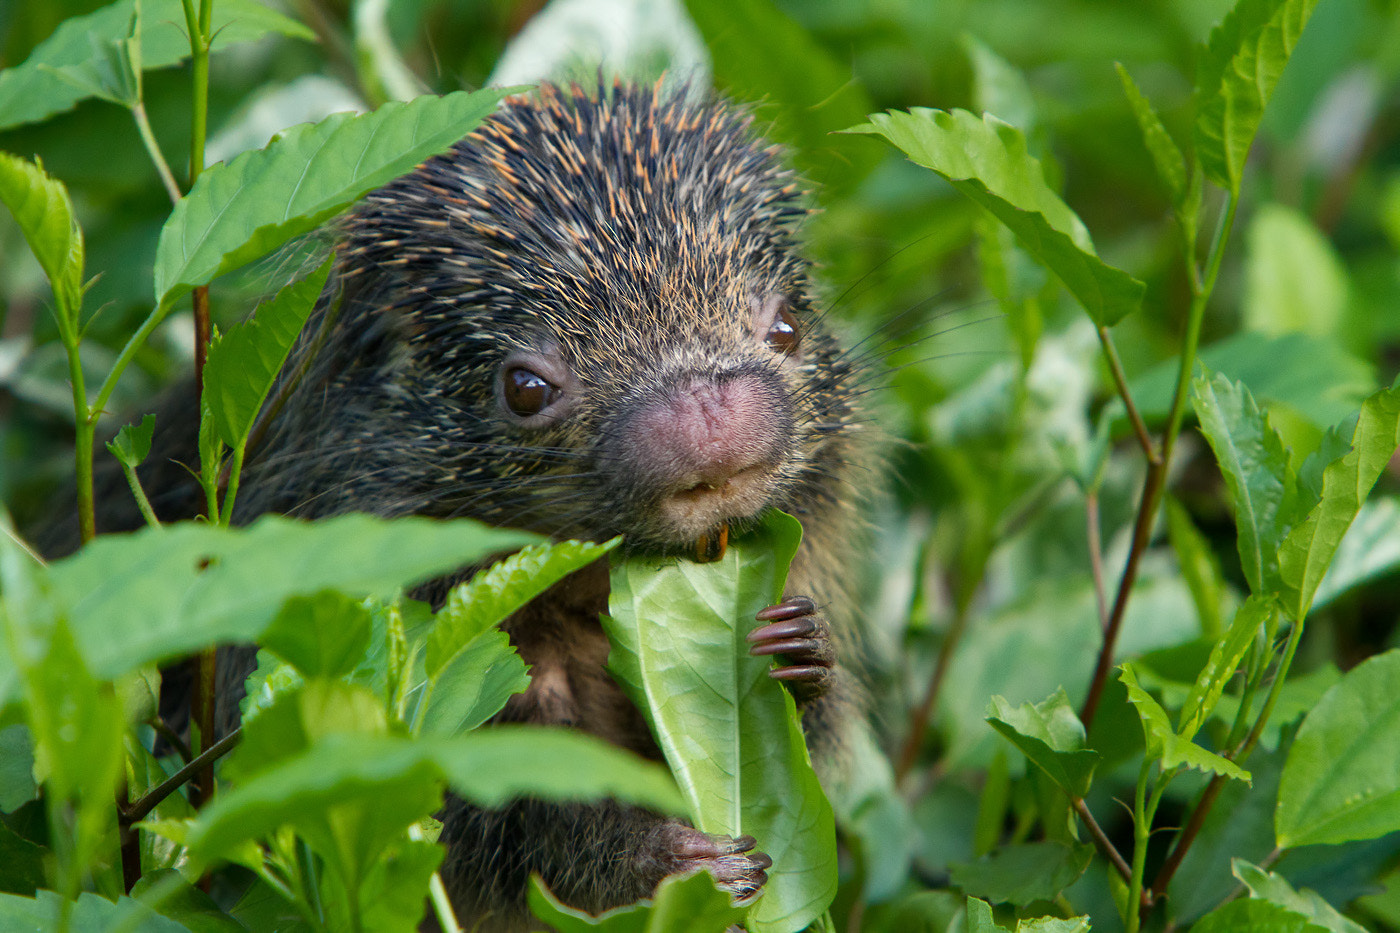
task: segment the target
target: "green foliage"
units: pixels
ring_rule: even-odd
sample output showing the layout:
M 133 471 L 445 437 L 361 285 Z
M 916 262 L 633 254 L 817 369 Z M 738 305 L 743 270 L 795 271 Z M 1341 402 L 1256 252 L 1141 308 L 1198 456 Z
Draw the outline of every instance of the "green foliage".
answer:
M 609 613 L 603 623 L 613 643 L 608 669 L 649 718 L 654 735 L 687 798 L 694 825 L 705 832 L 752 836 L 774 861 L 764 893 L 748 922 L 754 930 L 786 933 L 801 930 L 822 914 L 835 894 L 836 868 L 832 810 L 812 769 L 792 697 L 768 675 L 769 659 L 749 656 L 746 636 L 756 613 L 781 600 L 786 569 L 798 547 L 802 530 L 796 520 L 778 513 L 757 533 L 727 549 L 723 559 L 709 564 L 624 562 L 613 569 Z
M 389 103 L 368 115 L 335 114 L 316 124 L 291 128 L 263 149 L 246 153 L 226 164 L 211 167 L 177 205 L 161 232 L 154 272 L 155 296 L 163 309 L 184 292 L 269 253 L 296 236 L 308 232 L 367 193 L 406 172 L 426 158 L 448 148 L 487 116 L 507 91 L 493 90 L 419 98 L 409 103 Z
M 725 833 L 752 832 L 776 866 L 757 906 L 735 908 L 705 873 L 665 882 L 652 900 L 593 919 L 532 890 L 535 915 L 561 930 L 811 929 L 834 931 L 1316 931 L 1397 930 L 1396 587 L 1400 556 L 1400 404 L 1399 151 L 1393 118 L 1400 25 L 1386 4 L 1281 0 L 1131 6 L 1089 0 L 870 5 L 774 0 L 640 4 L 625 30 L 612 2 L 549 3 L 522 28 L 521 4 L 121 0 L 104 7 L 68 0 L 0 6 L 0 497 L 25 528 L 44 522 L 50 488 L 77 480 L 80 513 L 102 518 L 126 489 L 90 469 L 106 438 L 151 526 L 171 489 L 142 489 L 137 472 L 169 469 L 168 419 L 135 418 L 189 366 L 187 306 L 213 309 L 199 449 L 177 454 L 202 481 L 208 521 L 105 536 L 48 565 L 0 521 L 0 930 L 417 930 L 442 855 L 430 816 L 446 791 L 490 807 L 523 794 L 557 801 L 617 797 Z M 362 195 L 468 134 L 506 92 L 458 89 L 537 80 L 540 60 L 591 83 L 600 62 L 722 93 L 753 108 L 757 129 L 784 145 L 816 211 L 798 223 L 824 283 L 817 306 L 847 333 L 863 414 L 895 441 L 852 470 L 855 485 L 891 491 L 862 500 L 871 537 L 825 559 L 873 569 L 856 595 L 874 730 L 853 730 L 821 796 L 794 705 L 743 641 L 755 611 L 776 599 L 796 539 L 773 527 L 734 544 L 719 565 L 649 564 L 648 555 L 454 522 L 345 516 L 313 525 L 273 518 L 230 529 L 244 454 L 256 457 L 259 418 L 278 407 L 277 377 L 330 273 L 322 225 Z M 613 665 L 653 724 L 667 769 L 578 735 L 488 724 L 531 680 L 501 622 L 540 593 L 612 553 Z M 236 751 L 219 762 L 213 800 L 145 797 L 185 762 L 154 740 L 160 662 L 250 640 L 260 646 Z M 433 612 L 404 589 L 492 561 Z M 215 872 L 208 896 L 192 883 L 190 860 Z M 187 152 L 212 166 L 187 184 Z

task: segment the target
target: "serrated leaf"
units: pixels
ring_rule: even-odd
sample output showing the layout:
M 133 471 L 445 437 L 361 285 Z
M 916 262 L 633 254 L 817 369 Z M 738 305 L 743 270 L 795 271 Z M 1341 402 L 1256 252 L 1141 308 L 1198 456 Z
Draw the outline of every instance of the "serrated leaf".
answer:
M 154 271 L 155 292 L 159 305 L 166 308 L 179 295 L 270 252 L 297 235 L 308 232 L 368 192 L 411 170 L 419 162 L 450 147 L 479 124 L 511 89 L 490 89 L 473 93 L 457 92 L 441 97 L 425 96 L 406 103 L 389 102 L 368 115 L 336 114 L 316 123 L 290 128 L 263 149 L 243 153 L 229 163 L 209 167 L 177 205 L 161 231 Z
M 491 626 L 497 624 L 562 578 L 600 558 L 619 544 L 621 537 L 599 544 L 575 541 L 540 544 L 527 547 L 484 570 L 452 590 L 443 609 L 436 614 L 434 627 L 428 637 L 425 655 L 425 670 L 430 678 L 436 677 L 456 653 Z
M 870 115 L 870 123 L 852 127 L 847 132 L 884 136 L 914 161 L 938 173 L 964 194 L 988 210 L 1014 232 L 1021 244 L 1062 281 L 1098 325 L 1111 326 L 1139 307 L 1145 288 L 1144 284 L 1099 259 L 1083 222 L 1046 184 L 1040 163 L 1028 154 L 1022 133 L 993 117 L 980 118 L 962 109 L 949 112 L 917 108 L 910 111 Z
M 380 595 L 538 540 L 531 534 L 484 526 L 470 521 L 439 522 L 422 518 L 381 519 L 357 513 L 311 523 L 268 514 L 244 528 L 222 528 L 186 522 L 124 535 L 101 536 L 72 556 L 50 565 L 55 592 L 64 595 L 77 638 L 95 674 L 110 678 L 146 663 L 221 643 L 257 641 L 288 596 L 335 588 L 353 596 Z
M 1276 590 L 1278 550 L 1286 529 L 1285 503 L 1294 485 L 1282 441 L 1244 385 L 1216 374 L 1213 379 L 1202 366 L 1193 380 L 1192 400 L 1202 431 L 1215 454 L 1234 504 L 1241 567 L 1253 593 L 1263 594 Z
M 1400 697 L 1394 686 L 1400 679 L 1400 650 L 1392 650 L 1364 661 L 1345 674 L 1321 699 L 1303 721 L 1285 761 L 1275 814 L 1275 830 L 1279 848 L 1376 838 L 1400 829 L 1400 758 L 1395 753 L 1394 737 L 1400 729 Z
M 65 346 L 74 347 L 78 343 L 79 323 L 78 317 L 82 301 L 84 265 L 84 240 L 65 186 L 45 173 L 43 167 L 0 151 L 0 200 L 9 209 L 50 283 L 56 299 L 56 317 Z
M 306 320 L 313 309 L 329 275 L 333 260 L 333 256 L 305 278 L 285 286 L 270 300 L 259 306 L 253 318 L 233 326 L 209 346 L 204 372 L 204 400 L 222 440 L 229 448 L 236 448 L 247 439 L 263 403 Z
M 1199 61 L 1194 95 L 1196 112 L 1194 139 L 1197 157 L 1209 180 L 1233 192 L 1238 192 L 1244 164 L 1267 105 L 1291 53 L 1316 4 L 1316 0 L 1241 0 L 1212 32 Z
M 532 913 L 561 933 L 590 933 L 595 930 L 607 933 L 721 933 L 742 922 L 747 908 L 732 906 L 727 892 L 717 888 L 711 876 L 704 871 L 684 876 L 671 875 L 663 879 L 650 900 L 608 911 L 596 917 L 564 905 L 543 884 L 539 876 L 532 877 L 528 898 Z
M 1062 688 L 1039 704 L 1024 703 L 1016 708 L 999 695 L 991 698 L 988 722 L 1038 766 L 1061 788 L 1072 797 L 1081 798 L 1087 794 L 1095 768 L 1101 759 L 1098 753 L 1085 747 L 1085 731 Z
M 530 683 L 526 666 L 504 632 L 494 628 L 482 632 L 453 654 L 448 662 L 431 679 L 424 705 L 420 735 L 452 735 L 474 729 L 501 710 L 510 697 L 527 689 Z
M 1234 858 L 1231 862 L 1232 873 L 1251 890 L 1252 896 L 1281 906 L 1309 918 L 1312 922 L 1333 933 L 1366 933 L 1365 929 L 1342 915 L 1315 891 L 1309 889 L 1297 890 L 1281 875 L 1266 871 L 1242 859 Z
M 1171 138 L 1151 102 L 1142 92 L 1122 63 L 1114 63 L 1119 78 L 1142 135 L 1144 144 L 1150 155 L 1159 177 L 1167 188 L 1174 204 L 1181 204 L 1187 194 L 1187 173 L 1185 160 L 1179 148 Z
M 1273 598 L 1251 595 L 1238 609 L 1227 633 L 1213 646 L 1209 659 L 1192 686 L 1180 712 L 1177 734 L 1188 740 L 1194 737 L 1219 701 L 1224 690 L 1259 631 L 1277 610 Z
M 1036 842 L 1003 846 L 977 862 L 950 864 L 950 875 L 954 884 L 970 895 L 998 903 L 1005 902 L 1024 907 L 1036 900 L 1053 900 L 1082 875 L 1094 854 L 1091 846 L 1070 847 L 1056 842 Z
M 747 538 L 730 546 L 722 559 L 705 565 L 679 560 L 655 567 L 629 561 L 613 567 L 609 611 L 603 622 L 612 644 L 608 669 L 649 720 L 655 737 L 690 804 L 693 824 L 704 832 L 753 836 L 774 862 L 763 897 L 755 905 L 747 926 L 757 933 L 800 931 L 824 912 L 836 890 L 834 816 L 812 769 L 792 696 L 768 675 L 770 659 L 750 657 L 746 637 L 758 611 L 780 600 L 787 567 L 799 544 L 800 524 L 778 512 Z
M 40 890 L 31 898 L 0 892 L 0 929 L 7 931 L 47 931 L 65 929 L 89 933 L 189 933 L 186 927 L 157 913 L 141 902 L 127 897 L 121 897 L 114 902 L 91 892 L 82 892 L 74 902 L 52 891 Z
M 1303 620 L 1338 547 L 1365 499 L 1400 445 L 1400 382 L 1400 378 L 1391 388 L 1381 390 L 1363 402 L 1349 451 L 1326 466 L 1322 472 L 1320 499 L 1304 517 L 1295 517 L 1295 523 L 1278 551 L 1278 567 L 1284 608 L 1294 620 Z
M 1217 774 L 1247 783 L 1251 782 L 1251 775 L 1234 763 L 1180 736 L 1173 730 L 1166 712 L 1157 701 L 1140 686 L 1131 665 L 1125 663 L 1120 670 L 1120 679 L 1127 689 L 1129 699 L 1141 719 L 1147 746 L 1147 754 L 1150 759 L 1160 759 L 1163 768 L 1189 767 L 1206 773 Z
M 48 39 L 38 45 L 25 62 L 0 72 L 0 129 L 38 121 L 70 108 L 89 95 L 55 74 L 68 68 L 84 66 L 93 57 L 93 44 L 117 44 L 127 36 L 136 0 L 120 0 L 90 14 L 65 19 Z M 270 32 L 314 42 L 314 35 L 307 27 L 254 0 L 220 0 L 213 8 L 212 30 L 214 51 L 260 38 Z M 179 63 L 191 55 L 181 0 L 143 0 L 140 58 L 144 69 L 159 69 Z
M 1315 594 L 1313 608 L 1321 607 L 1365 582 L 1392 572 L 1400 565 L 1400 498 L 1390 497 L 1366 501 L 1340 543 L 1329 567 Z
M 563 801 L 609 797 L 667 812 L 678 812 L 684 805 L 665 769 L 588 735 L 558 729 L 501 726 L 453 738 L 414 739 L 382 734 L 332 734 L 271 766 L 216 799 L 197 819 L 186 840 L 192 855 L 206 863 L 236 849 L 244 841 L 262 837 L 283 825 L 300 825 L 307 815 L 358 800 L 375 800 L 388 789 L 404 788 L 417 795 L 445 780 L 454 793 L 481 806 L 499 806 L 520 796 Z
M 143 462 L 150 450 L 156 416 L 147 413 L 138 425 L 127 425 L 122 427 L 115 438 L 106 445 L 108 449 L 119 462 L 133 469 Z
M 1313 924 L 1304 916 L 1279 905 L 1266 901 L 1251 898 L 1232 901 L 1206 915 L 1191 926 L 1191 933 L 1327 933 L 1324 929 Z

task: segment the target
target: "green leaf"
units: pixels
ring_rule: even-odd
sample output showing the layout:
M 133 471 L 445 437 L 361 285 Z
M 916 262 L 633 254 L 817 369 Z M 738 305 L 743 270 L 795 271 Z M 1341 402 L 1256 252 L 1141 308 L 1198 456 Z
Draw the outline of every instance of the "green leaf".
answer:
M 949 112 L 917 108 L 912 111 L 870 115 L 870 123 L 849 128 L 848 132 L 883 136 L 917 162 L 944 177 L 958 190 L 988 210 L 1013 231 L 1024 248 L 1052 271 L 1099 325 L 1111 326 L 1139 307 L 1146 286 L 1098 258 L 1088 232 L 1080 219 L 1046 184 L 1040 162 L 1029 155 L 1021 132 L 993 117 L 980 118 L 962 109 Z
M 1094 771 L 1101 758 L 1098 753 L 1085 747 L 1085 731 L 1062 687 L 1046 700 L 1037 704 L 1024 703 L 1016 708 L 1000 696 L 992 696 L 988 721 L 994 729 L 1008 739 L 1070 796 L 1080 799 L 1087 794 Z
M 1069 847 L 1054 841 L 1005 845 L 977 862 L 950 865 L 952 882 L 970 896 L 985 898 L 992 902 L 1025 906 L 1037 900 L 1053 900 L 1081 876 L 1092 858 L 1093 850 L 1090 846 Z
M 771 0 L 686 0 L 685 6 L 710 51 L 716 83 L 739 100 L 769 102 L 758 109 L 762 117 L 774 121 L 773 138 L 795 147 L 794 159 L 807 177 L 821 179 L 824 187 L 835 192 L 852 187 L 880 162 L 875 148 L 830 135 L 860 119 L 873 108 L 870 98 L 853 74 L 849 63 L 828 51 L 803 27 Z
M 1183 579 L 1190 590 L 1201 624 L 1202 633 L 1209 638 L 1218 638 L 1223 630 L 1222 605 L 1227 597 L 1227 589 L 1218 560 L 1205 536 L 1196 528 L 1188 512 L 1175 497 L 1168 496 L 1164 504 L 1169 538 Z
M 143 462 L 149 452 L 153 435 L 155 419 L 153 414 L 143 415 L 140 425 L 127 425 L 122 427 L 114 440 L 107 443 L 107 448 L 119 462 L 133 469 Z
M 1172 728 L 1166 712 L 1155 699 L 1140 686 L 1130 664 L 1123 664 L 1120 671 L 1120 679 L 1127 689 L 1129 698 L 1142 722 L 1149 759 L 1160 759 L 1163 769 L 1186 767 L 1251 783 L 1251 775 L 1233 762 L 1207 750 L 1176 733 Z
M 1237 194 L 1248 152 L 1261 122 L 1266 105 L 1313 10 L 1317 0 L 1241 0 L 1212 32 L 1198 64 L 1194 98 L 1196 113 L 1194 141 L 1198 161 L 1211 181 Z
M 531 684 L 526 665 L 515 650 L 505 632 L 488 628 L 455 653 L 430 681 L 423 711 L 420 732 L 425 735 L 451 735 L 474 729 L 501 710 L 511 696 L 525 691 Z
M 1395 753 L 1394 737 L 1400 729 L 1400 697 L 1394 686 L 1400 679 L 1400 650 L 1392 650 L 1359 663 L 1325 694 L 1304 720 L 1289 751 L 1282 774 L 1275 817 L 1275 830 L 1279 848 L 1376 838 L 1400 829 L 1400 758 Z
M 1322 429 L 1355 412 L 1363 400 L 1378 387 L 1372 368 L 1343 349 L 1336 341 L 1313 339 L 1301 334 L 1272 337 L 1245 331 L 1202 348 L 1198 358 L 1208 369 L 1243 383 L 1260 403 L 1287 405 Z M 1180 360 L 1172 359 L 1154 366 L 1129 384 L 1143 418 L 1151 420 L 1166 419 L 1177 379 Z
M 35 797 L 37 789 L 32 776 L 33 754 L 31 735 L 22 722 L 0 728 L 0 813 L 10 813 Z
M 1347 309 L 1349 286 L 1346 270 L 1331 243 L 1306 215 L 1294 208 L 1273 203 L 1261 205 L 1249 223 L 1245 266 L 1246 284 L 1243 305 L 1243 328 L 1273 336 L 1299 332 L 1313 337 L 1328 337 L 1336 333 Z
M 603 556 L 619 544 L 621 537 L 600 544 L 572 541 L 540 544 L 524 548 L 454 588 L 442 610 L 436 614 L 434 627 L 428 638 L 425 657 L 425 670 L 430 677 L 435 677 L 457 652 L 490 627 L 500 622 L 559 580 Z
M 1206 915 L 1191 926 L 1191 933 L 1327 933 L 1324 929 L 1313 924 L 1304 916 L 1279 905 L 1256 899 L 1243 899 L 1232 901 Z
M 800 930 L 823 913 L 834 894 L 837 879 L 833 815 L 811 766 L 791 695 L 769 676 L 770 659 L 750 657 L 746 638 L 757 612 L 781 599 L 786 570 L 801 537 L 797 521 L 778 512 L 750 537 L 731 545 L 721 560 L 706 564 L 678 560 L 656 567 L 628 561 L 613 568 L 609 612 L 603 623 L 613 646 L 608 668 L 649 720 L 655 737 L 690 804 L 693 825 L 707 833 L 754 836 L 774 863 L 763 897 L 755 905 L 748 926 L 757 933 Z
M 1353 434 L 1351 450 L 1326 466 L 1322 473 L 1320 501 L 1290 530 L 1278 553 L 1283 605 L 1293 619 L 1302 621 L 1310 608 L 1313 597 L 1337 549 L 1366 497 L 1400 445 L 1400 382 L 1399 378 L 1394 385 L 1373 395 L 1364 402 Z
M 224 334 L 211 342 L 204 371 L 204 400 L 222 440 L 229 448 L 236 448 L 246 441 L 264 401 L 325 284 L 330 273 L 333 256 L 307 277 L 282 288 L 274 298 L 258 307 L 255 317 L 233 326 Z
M 684 806 L 665 770 L 593 737 L 563 730 L 502 726 L 457 737 L 413 740 L 394 735 L 334 733 L 269 766 L 217 798 L 198 818 L 186 839 L 192 855 L 205 863 L 235 851 L 244 841 L 262 838 L 282 825 L 305 826 L 310 816 L 351 804 L 370 803 L 402 790 L 412 798 L 397 805 L 396 820 L 413 810 L 431 811 L 430 790 L 435 795 L 443 777 L 455 793 L 482 806 L 498 806 L 522 796 L 556 800 L 578 800 L 610 797 L 672 813 Z
M 721 933 L 743 921 L 748 908 L 731 906 L 729 893 L 717 888 L 711 876 L 704 871 L 685 876 L 669 876 L 662 880 L 651 900 L 615 909 L 596 917 L 564 905 L 546 888 L 538 875 L 532 877 L 528 898 L 531 912 L 560 933 L 589 933 L 596 930 L 612 933 Z
M 450 147 L 480 123 L 511 90 L 493 89 L 472 93 L 456 92 L 442 97 L 424 96 L 407 103 L 387 103 L 368 115 L 335 114 L 315 124 L 304 124 L 286 131 L 263 149 L 246 152 L 227 164 L 209 167 L 175 208 L 161 232 L 154 269 L 155 295 L 162 308 L 187 291 L 272 251 L 291 238 L 311 230 L 370 191 L 411 170 L 419 162 Z
M 140 665 L 223 642 L 256 642 L 288 596 L 336 588 L 352 596 L 379 595 L 535 541 L 531 534 L 487 527 L 470 521 L 439 522 L 421 518 L 381 519 L 356 513 L 310 523 L 269 515 L 242 529 L 187 523 L 98 538 L 71 557 L 50 565 L 55 592 L 62 594 L 88 663 L 99 677 L 113 677 Z
M 994 916 L 990 905 L 983 901 L 974 897 L 968 897 L 966 907 L 966 917 L 968 933 L 1002 933 L 1006 929 L 995 922 Z
M 68 69 L 84 67 L 92 59 L 94 46 L 120 43 L 128 34 L 136 0 L 119 0 L 92 13 L 67 19 L 21 64 L 0 73 L 0 129 L 37 121 L 71 108 L 89 94 L 59 76 Z M 257 39 L 270 32 L 314 42 L 314 35 L 307 27 L 254 0 L 220 0 L 213 8 L 212 30 L 214 51 Z M 191 52 L 181 0 L 143 0 L 140 59 L 148 71 L 171 66 L 188 58 Z
M 1239 608 L 1225 637 L 1215 643 L 1208 660 L 1191 689 L 1181 709 L 1177 734 L 1188 740 L 1193 738 L 1210 715 L 1260 630 L 1277 610 L 1273 598 L 1251 595 Z
M 1114 62 L 1117 73 L 1142 135 L 1144 144 L 1154 164 L 1159 178 L 1165 184 L 1174 204 L 1182 204 L 1188 192 L 1186 163 L 1181 151 L 1167 132 L 1150 100 L 1143 94 L 1127 70 L 1121 63 Z
M 338 677 L 355 669 L 369 643 L 371 626 L 369 609 L 360 601 L 334 590 L 325 590 L 309 595 L 295 595 L 288 598 L 259 639 L 261 645 L 279 655 L 306 677 Z
M 121 897 L 115 903 L 91 892 L 83 892 L 74 903 L 52 891 L 41 890 L 32 898 L 0 893 L 0 931 L 49 931 L 63 929 L 65 916 L 68 930 L 86 933 L 190 933 L 185 926 L 161 916 L 142 903 L 127 897 Z
M 1308 889 L 1297 891 L 1281 875 L 1266 871 L 1242 859 L 1236 858 L 1231 861 L 1232 873 L 1250 889 L 1252 896 L 1281 906 L 1309 918 L 1312 922 L 1334 933 L 1366 933 L 1364 928 L 1343 916 L 1315 891 Z
M 1392 572 L 1400 565 L 1400 498 L 1390 497 L 1370 500 L 1364 503 L 1339 545 L 1331 563 L 1315 594 L 1313 608 L 1319 608 L 1367 581 Z
M 1262 595 L 1277 589 L 1277 552 L 1286 530 L 1285 504 L 1293 483 L 1282 441 L 1245 386 L 1217 374 L 1212 379 L 1203 366 L 1193 380 L 1192 400 L 1202 431 L 1214 451 L 1234 503 L 1241 566 L 1253 593 Z
M 30 248 L 51 284 L 56 300 L 56 318 L 65 345 L 71 348 L 77 346 L 83 289 L 84 260 L 84 240 L 65 186 L 45 173 L 39 165 L 0 151 L 0 199 L 14 216 Z

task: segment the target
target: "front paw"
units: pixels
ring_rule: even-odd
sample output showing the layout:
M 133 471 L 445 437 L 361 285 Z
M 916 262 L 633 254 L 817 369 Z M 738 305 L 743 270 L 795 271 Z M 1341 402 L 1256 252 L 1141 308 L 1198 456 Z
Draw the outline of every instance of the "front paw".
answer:
M 736 904 L 746 903 L 758 896 L 767 880 L 766 869 L 772 866 L 772 860 L 765 854 L 754 850 L 757 841 L 751 836 L 732 837 L 708 834 L 679 823 L 667 826 L 666 843 L 673 866 L 671 874 L 689 874 L 703 869 L 713 876 L 718 886 L 728 891 Z
M 758 656 L 780 655 L 782 664 L 770 671 L 770 676 L 788 684 L 798 702 L 803 703 L 819 698 L 829 690 L 834 678 L 835 651 L 831 641 L 829 626 L 819 613 L 814 602 L 806 596 L 796 596 L 763 610 L 755 616 L 759 621 L 768 623 L 752 631 L 746 638 L 752 643 L 750 654 Z

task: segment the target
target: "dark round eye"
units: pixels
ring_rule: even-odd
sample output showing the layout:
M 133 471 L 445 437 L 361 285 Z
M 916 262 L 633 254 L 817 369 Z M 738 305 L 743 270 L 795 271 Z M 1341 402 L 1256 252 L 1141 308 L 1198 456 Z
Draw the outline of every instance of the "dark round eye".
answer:
M 505 372 L 503 389 L 505 402 L 513 413 L 521 417 L 528 417 L 538 414 L 551 404 L 560 394 L 559 388 L 535 372 L 522 367 L 514 367 Z
M 768 345 L 775 350 L 786 355 L 791 355 L 797 349 L 801 336 L 797 319 L 788 308 L 784 307 L 779 309 L 775 318 L 765 339 Z

